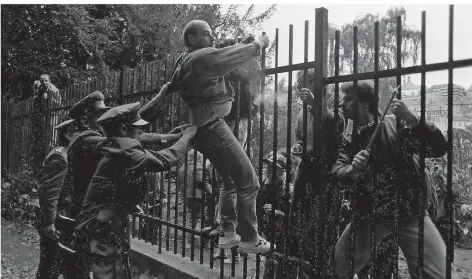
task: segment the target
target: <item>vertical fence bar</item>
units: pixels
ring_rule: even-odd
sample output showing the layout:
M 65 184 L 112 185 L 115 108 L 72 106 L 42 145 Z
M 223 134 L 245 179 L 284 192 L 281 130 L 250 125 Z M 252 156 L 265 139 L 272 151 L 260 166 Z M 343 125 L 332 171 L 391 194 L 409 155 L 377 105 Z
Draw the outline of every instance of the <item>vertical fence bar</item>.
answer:
M 177 174 L 176 184 L 175 195 L 175 205 L 174 203 L 175 211 L 174 220 L 175 224 L 178 224 L 178 214 L 179 210 L 178 206 L 179 202 L 179 193 L 181 189 L 182 189 L 180 184 L 181 182 L 179 178 L 180 174 L 180 169 L 178 169 Z M 177 99 L 177 125 L 181 126 L 181 99 L 179 96 Z M 174 254 L 177 254 L 178 245 L 177 243 L 178 233 L 178 229 L 174 227 Z M 152 65 L 154 70 L 154 62 Z M 151 89 L 153 88 L 151 85 Z M 152 86 L 152 81 L 151 84 Z
M 202 179 L 201 184 L 200 184 L 202 188 L 201 190 L 202 194 L 201 195 L 201 199 L 202 207 L 201 205 L 200 228 L 200 232 L 202 232 L 204 227 L 205 220 L 205 216 L 204 211 L 205 213 L 206 197 L 206 191 L 205 193 L 206 185 L 206 163 L 205 165 L 207 158 L 203 155 L 202 162 Z M 204 248 L 203 250 L 204 242 L 204 237 L 202 233 L 200 236 L 200 264 L 203 264 L 204 254 Z
M 216 177 L 216 170 L 214 166 L 212 166 L 211 169 L 211 175 L 212 195 L 212 201 L 213 203 L 216 199 L 216 182 L 217 184 Z M 215 243 L 214 239 L 210 239 L 210 268 L 213 269 L 214 265 L 214 261 Z M 216 222 L 217 215 L 216 213 L 215 216 L 215 220 Z M 218 212 L 217 210 L 215 213 Z
M 354 265 L 355 253 L 356 253 L 355 249 L 356 225 L 357 220 L 356 216 L 357 206 L 356 207 L 358 191 L 357 187 L 354 188 L 351 199 L 352 204 L 351 208 L 352 208 L 351 222 L 350 233 L 350 248 L 349 271 L 349 278 L 352 278 L 354 275 Z M 358 72 L 358 27 L 354 25 L 353 32 L 353 72 L 354 74 Z M 353 109 L 356 113 L 354 120 L 352 136 L 354 141 L 357 133 L 356 132 L 358 119 L 358 115 L 357 111 L 358 102 L 356 101 Z M 357 90 L 357 81 L 354 81 L 354 85 Z
M 191 227 L 192 231 L 191 236 L 191 261 L 194 261 L 195 247 L 195 237 L 196 219 L 195 206 L 196 191 L 196 187 L 197 181 L 196 183 L 197 173 L 197 165 L 198 161 L 197 158 L 198 154 L 196 148 L 194 148 L 193 164 L 192 183 L 192 197 L 191 206 L 192 210 L 191 215 Z
M 423 186 L 420 192 L 420 209 L 419 228 L 418 243 L 424 243 L 424 219 L 427 202 L 427 194 Z M 421 73 L 420 110 L 420 125 L 424 127 L 426 119 L 426 84 L 425 86 L 426 78 L 426 74 L 423 68 Z M 421 65 L 424 67 L 426 64 L 426 16 L 425 11 L 422 12 L 421 35 Z M 425 149 L 425 142 L 423 136 L 420 139 L 420 168 L 421 184 L 423 185 L 425 182 L 425 156 L 426 158 Z M 424 267 L 423 263 L 424 259 L 424 245 L 419 244 L 418 247 L 418 259 L 417 266 L 416 275 L 418 279 L 424 278 Z
M 308 138 L 307 133 L 308 128 L 307 119 L 308 115 L 307 114 L 307 106 L 303 101 L 302 106 L 302 127 L 303 131 L 302 154 L 302 158 L 306 161 L 307 151 L 307 142 Z M 306 19 L 305 24 L 304 32 L 305 30 L 304 39 L 304 63 L 308 63 L 309 34 L 309 21 Z M 298 243 L 294 244 L 297 246 L 293 250 L 297 251 L 299 258 L 303 259 L 305 258 L 304 251 L 302 248 L 303 243 L 303 239 L 300 234 L 300 228 L 296 229 L 293 230 L 297 230 L 298 238 Z M 304 206 L 301 205 L 306 204 L 306 198 L 302 197 L 298 204 L 299 206 L 296 207 L 296 212 L 301 215 L 305 215 L 305 212 L 302 212 Z M 303 84 L 300 86 L 305 88 L 307 87 L 307 83 L 308 69 L 303 70 Z M 301 226 L 301 224 L 297 222 L 297 226 Z
M 259 169 L 258 171 L 259 175 L 259 183 L 262 187 L 263 181 L 263 158 L 264 136 L 264 128 L 265 122 L 264 124 L 265 119 L 264 115 L 265 111 L 264 105 L 265 93 L 265 75 L 263 75 L 261 82 L 261 91 L 260 114 L 260 128 L 259 126 L 260 131 L 259 152 L 259 165 L 258 163 Z M 265 68 L 266 49 L 264 47 L 261 52 L 261 69 L 264 70 Z M 243 270 L 243 278 L 246 278 L 247 274 L 247 254 L 244 255 Z M 260 255 L 256 255 L 256 276 L 259 277 L 260 259 Z M 266 32 L 262 32 L 262 35 L 266 35 Z M 260 235 L 262 232 L 260 229 L 259 231 Z
M 287 141 L 286 145 L 287 153 L 286 178 L 285 189 L 285 197 L 286 201 L 284 202 L 285 208 L 282 209 L 284 213 L 284 217 L 283 240 L 282 238 L 284 256 L 287 256 L 289 252 L 288 241 L 287 241 L 289 229 L 290 199 L 290 184 L 292 180 L 291 159 L 291 148 L 292 144 L 291 140 L 292 122 L 292 93 L 293 73 L 291 70 L 288 74 L 288 92 L 287 96 L 288 100 L 287 105 Z M 293 65 L 293 26 L 291 23 L 289 26 L 289 65 Z M 289 273 L 285 269 L 289 267 L 285 263 L 285 257 L 282 261 L 284 270 L 283 271 L 284 276 L 287 277 Z
M 271 179 L 272 183 L 276 183 L 277 175 L 276 177 L 277 171 L 277 163 L 276 165 L 277 160 L 278 128 L 278 86 L 279 88 L 278 79 L 278 75 L 279 74 L 275 73 L 274 80 L 274 95 L 273 112 L 274 110 L 273 119 L 273 150 L 272 148 L 273 156 L 273 161 L 272 166 L 266 166 L 268 167 L 272 167 L 272 175 Z M 275 231 L 275 226 L 274 228 L 275 220 L 275 208 L 277 204 L 275 200 L 270 203 L 272 204 L 270 218 L 270 226 L 269 230 L 271 231 L 270 248 L 271 253 L 274 251 Z M 279 30 L 276 27 L 275 40 L 275 68 L 279 67 L 278 66 L 278 53 L 279 47 L 278 34 Z
M 315 77 L 315 104 L 313 125 L 314 139 L 314 152 L 320 160 L 316 160 L 315 175 L 312 180 L 312 187 L 319 184 L 318 205 L 317 219 L 319 220 L 319 229 L 317 229 L 316 238 L 317 256 L 315 259 L 315 265 L 320 276 L 323 272 L 324 268 L 324 246 L 325 216 L 325 200 L 326 182 L 325 178 L 327 166 L 325 136 L 324 137 L 326 109 L 326 93 L 324 80 L 327 76 L 328 70 L 328 10 L 325 8 L 317 8 L 315 20 L 315 63 L 314 67 Z
M 187 205 L 186 205 L 188 181 L 187 182 L 188 166 L 188 156 L 189 152 L 185 155 L 184 166 L 184 174 L 185 172 L 184 179 L 184 184 L 182 194 L 183 194 L 182 198 L 183 208 L 183 227 L 187 228 L 186 227 L 187 219 Z M 186 253 L 186 232 L 184 229 L 182 232 L 182 256 L 185 257 Z
M 399 231 L 400 205 L 399 203 L 401 199 L 400 194 L 400 190 L 395 186 L 394 194 L 394 198 L 396 206 L 395 212 L 394 223 L 394 265 L 393 274 L 394 278 L 398 278 L 399 269 L 398 268 L 398 263 L 399 255 L 398 251 L 399 239 Z M 396 68 L 402 68 L 402 54 L 401 50 L 402 42 L 402 21 L 400 16 L 398 16 L 396 22 Z M 396 118 L 396 123 L 397 131 L 402 131 L 401 125 L 400 118 Z M 396 84 L 397 86 L 401 85 L 401 75 L 396 75 Z M 397 98 L 400 100 L 402 99 L 401 90 L 401 86 L 398 90 Z M 403 138 L 402 133 L 399 134 L 400 138 L 398 142 L 403 142 Z M 401 188 L 403 184 L 398 183 Z M 421 242 L 420 245 L 424 245 Z
M 335 63 L 334 68 L 334 76 L 339 76 L 340 41 L 340 31 L 337 30 L 335 33 L 335 42 L 334 59 Z M 335 83 L 334 92 L 334 111 L 335 123 L 338 123 L 339 119 L 339 83 Z M 341 206 L 338 204 L 335 216 L 335 222 L 336 226 L 334 239 L 338 239 L 339 233 L 338 231 L 340 215 Z M 336 124 L 334 128 L 336 147 L 339 140 L 339 132 Z M 334 263 L 335 257 L 335 249 L 333 249 L 331 253 L 331 262 Z M 330 269 L 334 277 L 335 271 L 335 265 L 331 264 Z
M 377 258 L 376 235 L 376 208 L 378 204 L 377 201 L 377 195 L 378 194 L 374 193 L 373 209 L 374 215 L 371 221 L 371 226 L 372 230 L 371 235 L 371 245 L 372 261 L 373 263 L 370 269 L 371 277 L 373 278 L 377 278 L 377 267 L 376 262 Z M 379 71 L 379 42 L 380 38 L 379 29 L 379 22 L 375 22 L 374 25 L 374 71 L 377 72 Z M 376 97 L 376 111 L 379 111 L 379 102 L 380 98 L 379 93 L 379 79 L 377 76 L 374 80 L 374 93 Z M 377 182 L 377 176 L 378 175 L 374 174 L 372 180 L 375 189 L 376 188 Z M 375 126 L 379 125 L 378 120 L 378 114 L 375 114 L 374 121 Z
M 453 104 L 453 69 L 452 65 L 453 59 L 453 46 L 454 38 L 453 34 L 454 30 L 454 6 L 450 4 L 449 11 L 449 33 L 448 60 L 450 64 L 448 71 L 448 128 L 447 173 L 447 215 L 449 219 L 449 225 L 447 249 L 446 274 L 446 279 L 451 279 L 452 275 L 452 264 L 454 253 L 454 238 L 453 207 L 452 184 L 453 170 L 452 166 L 453 160 Z

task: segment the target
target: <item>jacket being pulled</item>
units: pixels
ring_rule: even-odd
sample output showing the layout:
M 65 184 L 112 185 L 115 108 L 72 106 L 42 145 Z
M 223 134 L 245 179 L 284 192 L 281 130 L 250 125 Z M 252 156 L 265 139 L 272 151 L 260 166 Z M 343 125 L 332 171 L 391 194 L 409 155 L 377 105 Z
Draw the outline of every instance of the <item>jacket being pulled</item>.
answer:
M 419 216 L 421 211 L 420 204 L 420 195 L 423 188 L 427 194 L 424 199 L 426 209 L 430 185 L 421 179 L 419 164 L 420 140 L 424 139 L 426 157 L 439 157 L 445 154 L 447 145 L 446 140 L 440 130 L 432 124 L 426 123 L 423 127 L 420 123 L 410 128 L 402 121 L 398 131 L 396 125 L 396 117 L 392 115 L 386 117 L 373 144 L 366 169 L 357 175 L 354 181 L 346 175 L 347 168 L 351 163 L 354 156 L 360 151 L 365 149 L 375 129 L 375 125 L 368 125 L 361 129 L 353 139 L 345 137 L 340 141 L 338 157 L 331 171 L 335 177 L 342 178 L 354 189 L 356 205 L 355 220 L 374 217 L 390 222 L 394 221 L 396 210 L 399 209 L 399 220 L 405 220 Z M 397 190 L 398 208 L 395 199 L 395 190 Z M 378 197 L 374 206 L 375 197 Z
M 241 66 L 251 58 L 259 54 L 259 45 L 255 43 L 249 44 L 238 44 L 219 49 L 211 47 L 204 48 L 184 53 L 177 60 L 169 88 L 169 92 L 181 92 L 185 102 L 189 105 L 193 124 L 200 126 L 205 124 L 217 118 L 224 117 L 230 113 L 231 107 L 231 102 L 234 101 L 234 90 L 225 76 L 232 71 Z
M 126 222 L 128 216 L 144 197 L 147 183 L 147 179 L 146 172 L 159 172 L 168 170 L 175 164 L 185 155 L 191 136 L 184 134 L 174 145 L 167 149 L 156 151 L 144 149 L 139 141 L 135 139 L 124 137 L 116 137 L 106 138 L 96 148 L 105 154 L 100 161 L 96 170 L 90 182 L 81 211 L 77 219 L 79 224 L 77 228 L 79 230 L 85 225 L 94 219 L 101 224 L 116 223 L 116 229 L 122 229 Z

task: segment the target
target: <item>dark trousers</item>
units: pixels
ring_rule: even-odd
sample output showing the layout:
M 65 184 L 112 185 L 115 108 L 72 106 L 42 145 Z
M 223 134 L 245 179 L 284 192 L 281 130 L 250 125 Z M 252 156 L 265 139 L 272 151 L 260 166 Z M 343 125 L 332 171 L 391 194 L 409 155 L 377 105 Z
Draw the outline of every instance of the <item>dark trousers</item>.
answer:
M 58 250 L 56 242 L 52 239 L 48 237 L 42 236 L 40 238 L 40 260 L 38 268 L 36 275 L 36 279 L 57 279 L 60 273 L 60 269 L 57 264 L 58 254 Z

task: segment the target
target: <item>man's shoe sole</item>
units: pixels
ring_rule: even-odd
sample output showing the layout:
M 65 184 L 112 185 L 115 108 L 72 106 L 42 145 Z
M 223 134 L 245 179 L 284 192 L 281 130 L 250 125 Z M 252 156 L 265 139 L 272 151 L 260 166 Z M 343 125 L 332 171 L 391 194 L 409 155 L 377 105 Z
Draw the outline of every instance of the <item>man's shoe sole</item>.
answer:
M 270 248 L 266 249 L 268 248 L 265 249 L 253 247 L 243 247 L 241 246 L 239 247 L 240 253 L 244 253 L 246 254 L 250 253 L 257 254 L 264 254 L 269 252 L 270 250 Z
M 222 237 L 219 238 L 218 249 L 229 249 L 233 247 L 239 246 L 240 244 L 240 236 L 237 236 L 236 239 L 232 239 L 230 242 L 226 243 L 221 243 Z

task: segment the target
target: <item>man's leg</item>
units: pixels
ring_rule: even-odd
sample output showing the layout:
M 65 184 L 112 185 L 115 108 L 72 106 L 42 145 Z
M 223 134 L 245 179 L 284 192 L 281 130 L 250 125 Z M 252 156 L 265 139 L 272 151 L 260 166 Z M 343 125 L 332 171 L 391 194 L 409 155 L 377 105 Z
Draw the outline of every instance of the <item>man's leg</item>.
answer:
M 446 246 L 439 232 L 432 222 L 429 216 L 424 216 L 424 238 L 423 247 L 424 251 L 423 264 L 425 278 L 432 279 L 441 279 L 446 278 Z M 418 253 L 419 219 L 415 218 L 408 221 L 406 225 L 401 228 L 399 232 L 399 244 L 406 258 L 411 278 L 417 278 L 416 274 Z
M 356 226 L 354 252 L 354 274 L 358 273 L 371 257 L 371 239 L 372 227 L 369 220 L 362 221 Z M 351 241 L 350 237 L 352 224 L 349 224 L 344 231 L 335 248 L 335 274 L 337 279 L 349 279 L 349 266 L 351 251 Z M 376 246 L 378 247 L 379 243 L 389 234 L 392 232 L 388 225 L 382 222 L 377 222 L 376 227 Z
M 57 257 L 58 253 L 56 243 L 55 241 L 45 236 L 40 236 L 40 260 L 36 276 L 36 279 L 56 279 L 59 274 L 58 266 L 56 264 Z
M 257 229 L 256 200 L 257 193 L 260 187 L 254 170 L 248 157 L 225 122 L 221 120 L 219 120 L 209 125 L 200 128 L 195 138 L 195 144 L 197 149 L 208 158 L 224 180 L 220 191 L 219 208 L 221 213 L 222 225 L 222 231 L 227 232 L 234 233 L 236 226 L 236 216 L 238 217 L 238 224 L 240 228 L 242 241 L 253 241 L 258 239 Z M 237 195 L 237 204 L 238 214 L 236 215 L 236 208 L 233 203 Z

